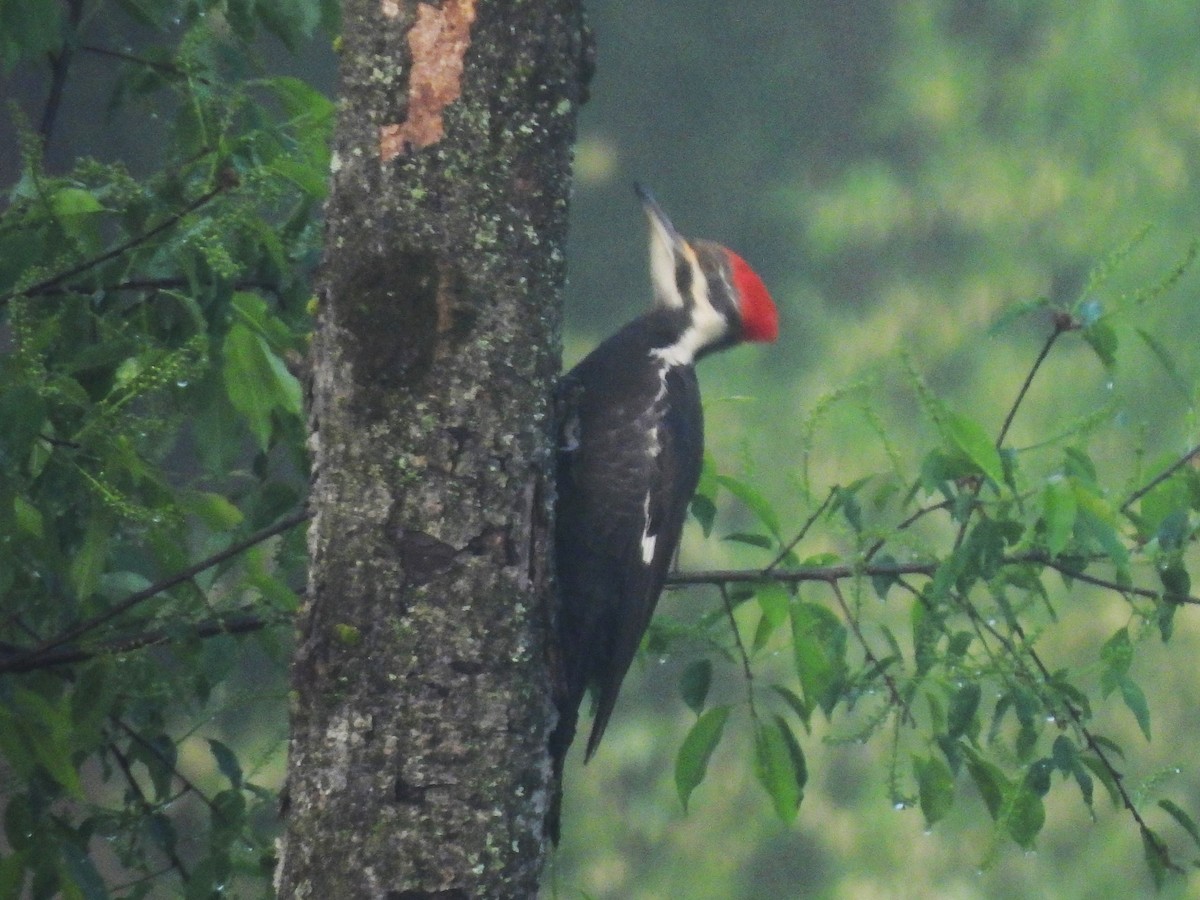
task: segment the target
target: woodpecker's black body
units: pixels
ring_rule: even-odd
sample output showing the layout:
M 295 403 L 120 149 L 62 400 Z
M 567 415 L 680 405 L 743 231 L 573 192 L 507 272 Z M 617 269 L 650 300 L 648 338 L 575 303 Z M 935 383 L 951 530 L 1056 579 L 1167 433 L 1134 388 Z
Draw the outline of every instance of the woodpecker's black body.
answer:
M 589 687 L 596 693 L 596 711 L 585 759 L 594 753 L 612 713 L 620 687 L 648 625 L 679 542 L 687 510 L 699 478 L 703 452 L 703 417 L 694 361 L 701 356 L 745 340 L 774 340 L 777 329 L 775 308 L 758 276 L 735 253 L 710 242 L 686 242 L 647 193 L 639 189 L 651 224 L 651 258 L 656 306 L 603 342 L 563 378 L 558 395 L 559 439 L 557 476 L 556 561 L 560 599 L 558 627 L 562 661 L 558 724 L 550 742 L 557 786 L 549 818 L 550 835 L 557 841 L 562 764 L 575 733 L 579 706 Z

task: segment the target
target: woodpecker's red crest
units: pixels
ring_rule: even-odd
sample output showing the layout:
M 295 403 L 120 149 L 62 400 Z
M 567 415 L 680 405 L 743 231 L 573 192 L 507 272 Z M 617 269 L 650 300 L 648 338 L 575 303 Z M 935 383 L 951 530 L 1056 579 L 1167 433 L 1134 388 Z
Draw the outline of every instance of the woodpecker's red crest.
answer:
M 680 235 L 651 194 L 640 185 L 634 185 L 650 222 L 650 251 L 652 280 L 657 305 L 684 313 L 678 343 L 662 349 L 662 358 L 677 364 L 689 364 L 700 355 L 743 341 L 775 341 L 778 333 L 777 310 L 762 280 L 740 256 L 724 246 L 705 240 L 688 241 Z
M 647 190 L 635 185 L 650 223 L 650 258 L 655 307 L 611 336 L 561 379 L 558 400 L 558 456 L 555 548 L 560 599 L 558 627 L 563 669 L 558 724 L 549 742 L 557 784 L 547 822 L 552 837 L 557 841 L 562 765 L 575 733 L 579 705 L 588 687 L 595 691 L 596 711 L 585 759 L 595 752 L 612 712 L 622 682 L 646 630 L 680 540 L 689 505 L 699 479 L 703 453 L 703 415 L 693 363 L 705 355 L 743 341 L 775 341 L 778 331 L 777 311 L 762 280 L 739 255 L 712 241 L 683 239 Z

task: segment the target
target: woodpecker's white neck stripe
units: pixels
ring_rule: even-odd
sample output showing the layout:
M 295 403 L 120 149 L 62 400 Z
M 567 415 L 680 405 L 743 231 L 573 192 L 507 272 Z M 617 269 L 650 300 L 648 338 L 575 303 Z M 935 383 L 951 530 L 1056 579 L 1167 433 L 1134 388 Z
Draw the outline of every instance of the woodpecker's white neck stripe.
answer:
M 726 333 L 729 326 L 727 321 L 713 306 L 710 299 L 708 284 L 698 266 L 693 265 L 692 302 L 688 309 L 690 322 L 678 339 L 670 345 L 652 350 L 651 356 L 671 366 L 685 366 L 693 363 L 697 354 L 705 347 L 720 340 Z

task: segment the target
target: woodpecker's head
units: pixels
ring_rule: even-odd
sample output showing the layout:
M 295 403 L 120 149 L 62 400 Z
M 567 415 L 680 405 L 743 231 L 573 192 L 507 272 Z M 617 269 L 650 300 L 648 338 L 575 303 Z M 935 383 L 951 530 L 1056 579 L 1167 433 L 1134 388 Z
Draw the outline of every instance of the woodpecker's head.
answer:
M 682 328 L 677 340 L 657 352 L 665 360 L 674 364 L 689 364 L 702 355 L 745 341 L 774 342 L 778 333 L 778 312 L 762 280 L 739 255 L 719 244 L 704 240 L 689 241 L 681 236 L 648 190 L 638 183 L 634 187 L 642 202 L 650 223 L 650 253 L 652 278 L 656 303 L 659 307 L 678 313 Z

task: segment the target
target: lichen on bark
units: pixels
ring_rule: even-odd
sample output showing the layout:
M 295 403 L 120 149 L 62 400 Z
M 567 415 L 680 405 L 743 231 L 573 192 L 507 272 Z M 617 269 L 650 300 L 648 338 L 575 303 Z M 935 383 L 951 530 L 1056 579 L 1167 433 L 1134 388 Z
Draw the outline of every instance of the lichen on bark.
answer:
M 587 36 L 578 2 L 476 3 L 464 53 L 460 94 L 443 108 L 441 139 L 381 150 L 381 127 L 407 121 L 413 59 L 408 33 L 418 19 L 420 2 L 392 3 L 387 15 L 377 1 L 347 0 L 344 11 L 342 90 L 312 371 L 311 440 L 314 462 L 309 586 L 293 669 L 293 728 L 287 788 L 287 827 L 277 880 L 281 896 L 532 897 L 545 853 L 542 825 L 549 771 L 545 745 L 552 718 L 548 669 L 550 390 L 560 362 L 560 308 L 571 142 L 587 69 Z

